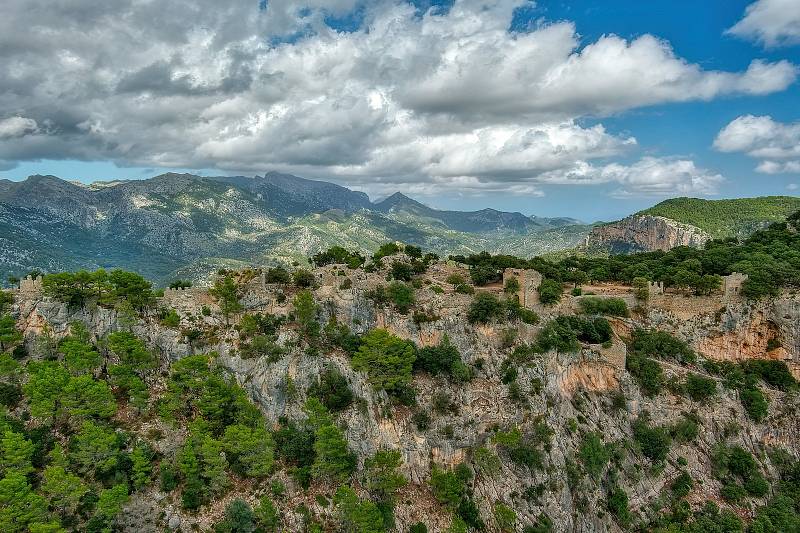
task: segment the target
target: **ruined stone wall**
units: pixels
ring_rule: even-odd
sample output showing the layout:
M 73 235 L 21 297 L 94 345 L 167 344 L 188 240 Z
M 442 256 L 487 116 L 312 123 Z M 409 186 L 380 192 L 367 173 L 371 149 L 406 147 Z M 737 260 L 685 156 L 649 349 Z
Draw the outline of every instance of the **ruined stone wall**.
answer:
M 506 268 L 503 273 L 503 287 L 509 279 L 514 278 L 518 280 L 520 287 L 517 293 L 520 303 L 522 306 L 530 309 L 539 302 L 538 290 L 542 280 L 542 276 L 538 271 L 531 269 L 520 269 Z

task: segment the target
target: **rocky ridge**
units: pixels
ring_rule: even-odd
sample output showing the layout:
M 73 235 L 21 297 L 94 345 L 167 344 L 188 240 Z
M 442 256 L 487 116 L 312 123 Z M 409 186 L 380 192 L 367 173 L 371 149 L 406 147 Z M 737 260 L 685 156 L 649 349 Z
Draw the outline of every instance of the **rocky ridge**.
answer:
M 241 384 L 271 423 L 283 416 L 301 420 L 306 386 L 314 382 L 325 367 L 337 367 L 361 402 L 342 413 L 338 420 L 360 462 L 383 447 L 401 450 L 404 473 L 412 483 L 400 493 L 396 510 L 397 531 L 406 531 L 411 523 L 421 520 L 433 531 L 444 531 L 450 523 L 450 514 L 435 501 L 426 482 L 433 464 L 451 466 L 468 460 L 479 446 L 493 447 L 491 436 L 496 428 L 520 427 L 525 432 L 542 421 L 555 433 L 544 452 L 542 469 L 531 471 L 504 460 L 498 475 L 476 477 L 472 489 L 491 532 L 496 530 L 491 518 L 494 504 L 501 501 L 515 510 L 518 517 L 516 532 L 545 512 L 560 531 L 621 531 L 620 525 L 605 512 L 602 489 L 589 478 L 572 481 L 567 474 L 581 444 L 581 435 L 595 430 L 605 441 L 630 446 L 631 422 L 647 411 L 656 425 L 673 424 L 689 411 L 698 417 L 700 429 L 696 442 L 673 445 L 660 476 L 640 470 L 641 459 L 633 449 L 624 447 L 619 483 L 627 493 L 632 511 L 647 516 L 651 504 L 684 469 L 697 481 L 688 501 L 719 500 L 720 484 L 712 474 L 711 455 L 719 442 L 736 443 L 754 454 L 767 474 L 775 475 L 775 467 L 763 452 L 770 446 L 780 446 L 796 457 L 800 454 L 800 424 L 797 418 L 798 398 L 770 389 L 771 413 L 761 424 L 749 420 L 738 405 L 737 392 L 723 388 L 714 401 L 697 403 L 668 391 L 652 398 L 643 395 L 625 368 L 625 339 L 636 327 L 656 327 L 688 342 L 700 354 L 712 360 L 771 358 L 785 360 L 800 378 L 800 307 L 796 293 L 757 303 L 715 295 L 697 299 L 680 293 L 660 295 L 630 317 L 611 320 L 615 335 L 610 347 L 586 345 L 574 353 L 549 352 L 519 366 L 516 382 L 525 393 L 521 402 L 500 379 L 501 368 L 513 347 L 531 341 L 548 318 L 575 312 L 580 297 L 567 296 L 554 308 L 532 305 L 543 321 L 537 327 L 521 323 L 472 325 L 465 315 L 472 297 L 454 292 L 444 279 L 454 273 L 466 274 L 458 265 L 437 263 L 424 275 L 425 283 L 417 292 L 417 307 L 436 314 L 435 321 L 420 323 L 388 307 L 376 306 L 366 292 L 385 281 L 385 273 L 327 267 L 315 271 L 318 286 L 314 291 L 322 324 L 333 318 L 360 334 L 379 327 L 422 346 L 436 345 L 446 335 L 458 349 L 464 362 L 476 369 L 476 377 L 465 385 L 422 374 L 414 378 L 419 408 L 432 414 L 430 426 L 421 430 L 414 422 L 412 409 L 392 404 L 385 392 L 375 391 L 364 374 L 353 370 L 341 349 L 313 356 L 300 348 L 296 328 L 284 326 L 277 341 L 288 350 L 279 361 L 241 358 L 237 329 L 227 326 L 213 298 L 202 288 L 168 292 L 159 304 L 179 311 L 182 329 L 163 327 L 154 311 L 146 314 L 129 327 L 160 355 L 162 368 L 192 352 L 217 352 L 219 363 Z M 96 339 L 126 327 L 116 310 L 93 306 L 73 310 L 36 292 L 19 292 L 13 312 L 32 352 L 46 326 L 58 337 L 68 333 L 72 320 L 85 322 Z M 153 489 L 137 494 L 118 519 L 122 529 L 142 531 L 207 529 L 232 495 L 197 514 L 184 512 L 176 498 Z M 290 315 L 293 288 L 260 283 L 257 277 L 246 276 L 241 299 L 247 311 Z M 291 510 L 304 503 L 315 516 L 332 519 L 332 511 L 312 496 L 327 491 L 325 486 L 315 486 L 306 494 L 284 474 L 278 473 L 290 488 L 286 525 L 291 531 L 299 530 L 301 517 Z M 165 436 L 155 444 L 165 453 L 173 452 L 185 436 L 155 420 L 143 421 L 144 426 L 156 424 Z M 187 343 L 183 330 L 199 327 L 222 332 L 202 348 Z M 583 289 L 603 297 L 617 297 L 635 303 L 630 288 L 600 285 Z M 453 407 L 445 414 L 435 414 L 434 398 L 443 392 Z M 689 369 L 663 363 L 667 376 L 685 376 Z M 257 487 L 239 486 L 232 492 L 252 501 Z M 616 392 L 626 399 L 621 409 L 611 407 Z M 296 384 L 297 395 L 287 393 L 288 382 Z M 212 310 L 208 317 L 200 311 L 204 305 Z M 539 495 L 527 497 L 526 488 Z M 515 332 L 509 344 L 507 330 Z M 500 294 L 499 286 L 486 289 Z

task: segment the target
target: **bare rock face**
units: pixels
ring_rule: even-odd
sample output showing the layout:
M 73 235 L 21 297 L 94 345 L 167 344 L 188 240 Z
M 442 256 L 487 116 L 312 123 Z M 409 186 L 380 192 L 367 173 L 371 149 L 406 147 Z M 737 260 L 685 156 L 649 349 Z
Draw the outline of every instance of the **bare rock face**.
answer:
M 711 237 L 708 233 L 692 225 L 682 224 L 667 218 L 649 215 L 633 215 L 613 223 L 596 227 L 588 235 L 584 244 L 585 248 L 603 248 L 615 252 L 626 253 L 640 251 L 668 250 L 678 246 L 702 247 Z

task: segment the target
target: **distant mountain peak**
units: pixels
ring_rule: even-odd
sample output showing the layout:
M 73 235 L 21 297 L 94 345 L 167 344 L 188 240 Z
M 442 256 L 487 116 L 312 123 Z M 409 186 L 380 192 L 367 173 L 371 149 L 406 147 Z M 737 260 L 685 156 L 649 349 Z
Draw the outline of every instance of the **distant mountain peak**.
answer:
M 387 212 L 396 207 L 400 207 L 420 209 L 431 209 L 420 202 L 409 197 L 398 191 L 380 201 L 373 203 L 374 208 L 380 211 Z

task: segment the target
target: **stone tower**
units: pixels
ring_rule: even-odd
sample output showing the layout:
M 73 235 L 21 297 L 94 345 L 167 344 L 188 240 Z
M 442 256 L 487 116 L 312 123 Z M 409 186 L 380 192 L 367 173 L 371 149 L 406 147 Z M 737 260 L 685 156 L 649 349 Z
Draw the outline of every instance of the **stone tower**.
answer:
M 531 269 L 522 269 L 506 268 L 503 273 L 503 287 L 509 279 L 515 278 L 519 281 L 520 288 L 517 294 L 521 305 L 526 308 L 532 308 L 532 306 L 539 302 L 538 294 L 538 290 L 542 280 L 542 276 L 538 271 Z

